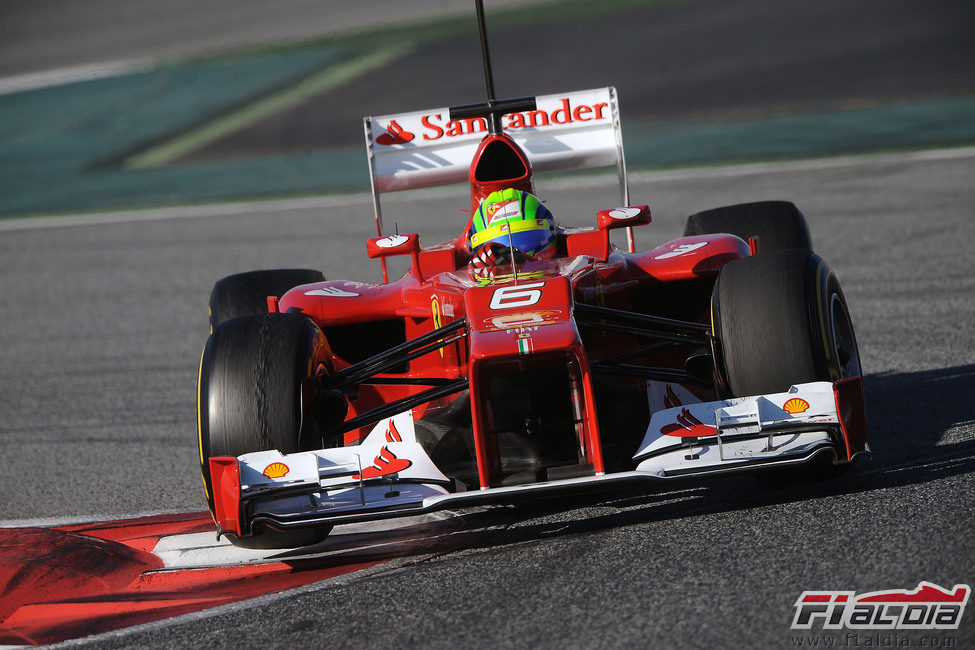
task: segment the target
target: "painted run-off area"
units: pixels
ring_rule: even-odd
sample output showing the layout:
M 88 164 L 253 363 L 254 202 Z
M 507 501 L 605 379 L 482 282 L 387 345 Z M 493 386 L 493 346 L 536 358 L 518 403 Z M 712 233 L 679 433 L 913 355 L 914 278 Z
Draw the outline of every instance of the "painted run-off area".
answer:
M 450 546 L 450 537 L 463 527 L 461 519 L 443 515 L 343 526 L 321 544 L 301 549 L 253 550 L 234 547 L 226 540 L 218 540 L 208 512 L 185 512 L 79 524 L 0 528 L 0 646 L 48 644 L 175 617 L 309 584 L 370 568 L 387 561 Z

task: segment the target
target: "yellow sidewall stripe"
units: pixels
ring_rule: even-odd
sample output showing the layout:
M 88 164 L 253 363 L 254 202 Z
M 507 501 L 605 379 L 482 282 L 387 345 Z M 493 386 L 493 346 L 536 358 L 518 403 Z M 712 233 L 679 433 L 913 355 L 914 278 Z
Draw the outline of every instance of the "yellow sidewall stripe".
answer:
M 201 354 L 198 372 L 197 393 L 197 416 L 198 444 L 201 472 L 201 476 L 203 479 L 204 488 L 207 499 L 209 500 L 210 496 L 209 490 L 207 486 L 204 470 L 204 462 L 203 439 L 201 406 L 202 396 L 201 392 L 202 388 L 202 371 L 205 352 L 205 348 Z

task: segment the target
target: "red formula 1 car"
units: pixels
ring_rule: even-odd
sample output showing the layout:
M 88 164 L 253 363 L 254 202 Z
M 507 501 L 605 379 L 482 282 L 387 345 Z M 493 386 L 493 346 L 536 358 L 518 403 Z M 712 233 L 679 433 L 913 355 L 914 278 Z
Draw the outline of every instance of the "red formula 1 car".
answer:
M 628 204 L 615 90 L 604 89 L 365 119 L 378 232 L 366 245 L 369 257 L 409 256 L 411 269 L 401 278 L 378 285 L 324 279 L 320 272 L 301 270 L 254 271 L 218 281 L 210 298 L 212 332 L 201 359 L 199 390 L 200 455 L 209 504 L 221 533 L 243 546 L 295 546 L 320 541 L 334 524 L 532 498 L 542 495 L 724 472 L 828 471 L 868 450 L 857 346 L 847 305 L 833 272 L 812 250 L 804 218 L 791 202 L 769 201 L 718 208 L 689 217 L 684 237 L 642 252 L 620 250 L 610 243 L 610 231 L 650 225 L 649 206 Z M 382 234 L 380 194 L 465 179 L 470 183 L 472 219 L 454 241 L 423 249 L 416 234 Z M 618 165 L 623 206 L 599 211 L 591 228 L 562 230 L 533 196 L 535 169 L 573 168 L 608 163 Z

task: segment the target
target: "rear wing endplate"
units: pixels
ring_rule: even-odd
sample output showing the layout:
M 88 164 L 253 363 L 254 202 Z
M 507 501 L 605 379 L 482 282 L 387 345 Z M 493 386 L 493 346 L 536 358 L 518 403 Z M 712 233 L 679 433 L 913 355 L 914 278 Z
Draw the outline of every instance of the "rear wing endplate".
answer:
M 470 165 L 479 143 L 487 133 L 487 123 L 484 117 L 451 120 L 449 108 L 363 118 L 378 236 L 383 236 L 380 195 L 384 193 L 463 182 L 467 180 Z M 578 91 L 536 97 L 537 110 L 506 114 L 501 119 L 501 126 L 525 152 L 534 170 L 543 172 L 617 166 L 622 206 L 629 205 L 629 200 L 616 89 L 607 88 Z

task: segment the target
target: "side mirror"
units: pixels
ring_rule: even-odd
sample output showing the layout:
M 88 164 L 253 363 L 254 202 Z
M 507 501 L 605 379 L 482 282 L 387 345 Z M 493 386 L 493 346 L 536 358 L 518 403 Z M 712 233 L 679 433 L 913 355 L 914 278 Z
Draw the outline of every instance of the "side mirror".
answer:
M 598 211 L 596 216 L 598 228 L 603 231 L 607 231 L 615 229 L 646 225 L 651 223 L 651 213 L 648 205 L 642 205 L 638 206 L 630 206 Z
M 412 255 L 411 271 L 421 282 L 423 279 L 420 272 L 419 257 L 420 246 L 418 233 L 412 233 L 404 235 L 390 235 L 367 239 L 367 256 L 373 259 L 404 255 Z M 386 273 L 385 260 L 383 260 L 383 277 L 386 282 Z
M 414 233 L 403 235 L 389 235 L 381 237 L 370 238 L 367 242 L 367 254 L 371 259 L 419 253 L 420 248 L 419 241 L 419 235 Z
M 651 214 L 648 204 L 638 206 L 628 206 L 598 211 L 596 215 L 598 229 L 602 236 L 602 242 L 605 253 L 604 258 L 609 255 L 610 245 L 609 231 L 626 227 L 628 248 L 632 254 L 635 250 L 635 244 L 632 230 L 633 226 L 647 225 L 651 223 Z

